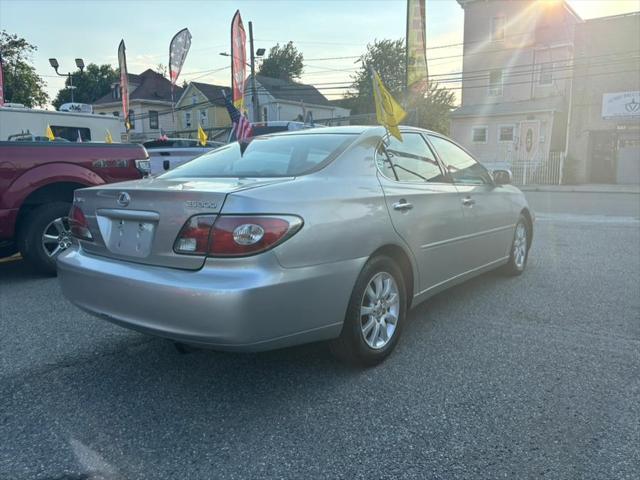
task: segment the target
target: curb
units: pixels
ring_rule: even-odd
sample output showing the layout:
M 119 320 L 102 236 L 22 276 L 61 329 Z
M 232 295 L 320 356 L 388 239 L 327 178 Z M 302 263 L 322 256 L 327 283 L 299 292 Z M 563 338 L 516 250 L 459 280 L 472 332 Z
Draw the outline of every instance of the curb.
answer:
M 528 185 L 524 186 L 518 186 L 519 189 L 524 192 L 540 192 L 563 193 L 590 193 L 613 194 L 627 194 L 640 195 L 640 186 L 630 185 L 626 186 L 617 186 L 613 185 L 609 186 L 601 185 L 603 186 L 589 185 L 582 186 L 578 185 L 572 186 L 568 185 L 564 186 Z

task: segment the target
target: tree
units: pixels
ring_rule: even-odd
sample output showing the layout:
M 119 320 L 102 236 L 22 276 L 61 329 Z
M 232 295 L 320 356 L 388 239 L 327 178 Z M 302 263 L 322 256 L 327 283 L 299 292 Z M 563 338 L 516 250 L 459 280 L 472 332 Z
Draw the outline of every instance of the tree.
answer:
M 10 34 L 3 30 L 0 34 L 0 55 L 2 59 L 4 79 L 4 96 L 6 102 L 21 103 L 28 107 L 41 106 L 45 105 L 49 98 L 44 89 L 46 84 L 42 78 L 36 74 L 35 68 L 31 65 L 31 54 L 36 51 L 37 47 L 29 43 L 23 38 L 19 37 L 15 34 Z
M 392 40 L 384 39 L 367 45 L 367 51 L 360 58 L 361 68 L 353 77 L 354 82 L 352 88 L 356 92 L 346 97 L 342 104 L 356 114 L 361 113 L 372 113 L 375 109 L 370 69 L 374 68 L 380 76 L 383 82 L 395 99 L 402 102 L 405 94 L 406 66 L 405 39 Z M 430 81 L 424 98 L 420 98 L 406 108 L 408 115 L 404 122 L 443 133 L 448 133 L 449 123 L 448 113 L 455 107 L 455 94 L 451 91 L 439 86 L 436 82 Z
M 292 41 L 281 47 L 279 43 L 271 48 L 268 55 L 264 60 L 259 69 L 259 74 L 269 77 L 290 80 L 300 78 L 303 72 L 303 54 L 297 50 Z
M 119 76 L 117 71 L 107 64 L 99 66 L 93 63 L 86 66 L 83 72 L 77 71 L 72 74 L 74 90 L 74 102 L 91 104 L 101 97 L 110 92 L 112 84 L 118 81 Z M 71 90 L 67 88 L 63 88 L 58 93 L 52 103 L 56 109 L 63 104 L 71 101 Z M 65 81 L 65 86 L 70 86 L 69 77 Z
M 161 63 L 157 64 L 155 72 L 163 76 L 163 77 L 167 77 L 167 70 L 168 72 L 167 66 Z

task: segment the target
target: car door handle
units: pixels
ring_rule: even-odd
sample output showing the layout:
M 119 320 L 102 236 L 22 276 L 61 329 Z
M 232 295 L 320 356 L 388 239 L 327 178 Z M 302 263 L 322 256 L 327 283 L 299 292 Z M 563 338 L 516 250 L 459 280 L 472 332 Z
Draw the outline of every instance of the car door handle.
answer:
M 462 201 L 463 206 L 472 207 L 474 204 L 475 206 L 475 200 L 474 200 L 470 197 L 465 197 Z
M 403 211 L 410 210 L 414 207 L 413 206 L 412 204 L 407 202 L 403 199 L 398 202 L 393 204 L 393 205 L 394 210 Z

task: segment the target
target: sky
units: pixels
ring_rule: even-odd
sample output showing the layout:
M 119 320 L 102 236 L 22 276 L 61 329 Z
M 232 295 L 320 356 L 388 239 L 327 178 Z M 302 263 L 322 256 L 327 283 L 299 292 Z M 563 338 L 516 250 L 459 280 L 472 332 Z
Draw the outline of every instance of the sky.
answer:
M 37 71 L 47 82 L 46 89 L 52 99 L 64 83 L 64 78 L 56 77 L 47 60 L 52 57 L 59 59 L 61 73 L 74 68 L 74 59 L 79 57 L 90 63 L 117 65 L 117 48 L 121 38 L 126 41 L 129 73 L 136 73 L 168 62 L 168 43 L 177 30 L 188 27 L 194 37 L 180 80 L 230 85 L 229 58 L 218 55 L 229 50 L 230 22 L 236 9 L 240 10 L 247 32 L 249 20 L 253 22 L 255 47 L 268 49 L 277 43 L 281 44 L 291 40 L 304 55 L 305 69 L 301 81 L 317 85 L 329 99 L 341 98 L 345 90 L 335 82 L 347 82 L 358 68 L 354 58 L 335 59 L 334 57 L 358 57 L 374 39 L 398 39 L 404 37 L 406 25 L 406 0 L 235 0 L 0 0 L 0 28 L 23 37 L 39 48 L 32 59 Z M 461 71 L 461 59 L 464 17 L 463 10 L 455 0 L 427 0 L 427 39 L 429 70 L 433 77 Z M 569 0 L 569 4 L 585 19 L 640 10 L 640 0 Z

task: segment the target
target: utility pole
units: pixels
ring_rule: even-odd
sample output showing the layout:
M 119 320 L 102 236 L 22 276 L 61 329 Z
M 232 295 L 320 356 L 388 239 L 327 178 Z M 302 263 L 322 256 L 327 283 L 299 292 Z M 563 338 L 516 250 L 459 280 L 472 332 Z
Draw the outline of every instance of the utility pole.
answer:
M 259 122 L 260 120 L 259 104 L 257 90 L 256 86 L 255 71 L 254 41 L 253 36 L 252 22 L 249 20 L 249 32 L 250 54 L 251 87 L 253 116 L 253 122 Z

